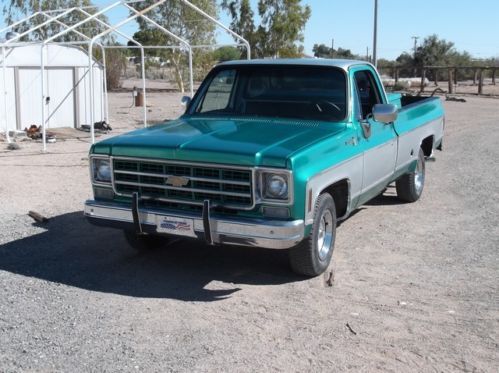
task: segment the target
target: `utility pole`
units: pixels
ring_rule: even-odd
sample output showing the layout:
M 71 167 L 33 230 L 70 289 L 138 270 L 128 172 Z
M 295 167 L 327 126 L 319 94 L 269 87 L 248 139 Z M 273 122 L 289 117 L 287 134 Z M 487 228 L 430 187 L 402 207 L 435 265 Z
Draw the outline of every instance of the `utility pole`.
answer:
M 374 0 L 374 23 L 373 42 L 373 64 L 376 68 L 377 66 L 377 31 L 378 11 L 378 0 Z
M 331 58 L 334 58 L 334 38 L 332 38 L 332 42 L 331 53 Z
M 414 41 L 414 55 L 413 57 L 417 56 L 416 55 L 417 47 L 417 40 L 420 38 L 417 36 L 413 36 L 411 37 Z
M 366 61 L 369 62 L 369 47 L 366 47 Z
M 411 37 L 414 41 L 414 50 L 413 54 L 414 64 L 415 62 L 416 55 L 417 49 L 417 40 L 420 38 L 417 36 L 413 36 Z M 416 76 L 417 74 L 417 70 L 415 66 L 414 67 L 413 72 L 413 76 Z

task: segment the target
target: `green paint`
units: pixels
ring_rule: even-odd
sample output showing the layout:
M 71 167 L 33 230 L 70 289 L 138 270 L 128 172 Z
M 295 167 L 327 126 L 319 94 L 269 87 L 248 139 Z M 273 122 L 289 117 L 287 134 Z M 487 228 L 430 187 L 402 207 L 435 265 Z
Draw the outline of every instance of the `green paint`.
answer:
M 402 108 L 401 94 L 391 94 L 385 99 L 401 108 L 398 118 L 394 125 L 386 125 L 369 119 L 372 131 L 370 138 L 364 138 L 359 121 L 354 114 L 358 109 L 356 100 L 352 103 L 350 112 L 346 121 L 341 123 L 321 122 L 302 120 L 262 118 L 204 118 L 183 116 L 177 120 L 135 131 L 102 141 L 92 147 L 91 153 L 118 156 L 134 157 L 254 167 L 271 167 L 292 169 L 294 177 L 294 204 L 290 207 L 291 219 L 303 219 L 305 215 L 306 184 L 308 180 L 319 173 L 354 157 L 363 156 L 365 152 L 377 147 L 428 122 L 443 116 L 443 109 L 439 99 L 429 100 Z M 352 83 L 355 71 L 367 69 L 373 72 L 377 84 L 381 90 L 381 83 L 375 69 L 370 65 L 360 63 L 345 67 L 349 81 L 349 96 L 355 99 L 357 94 Z M 371 189 L 365 191 L 351 202 L 354 208 L 374 197 L 382 191 L 387 183 L 381 183 Z M 253 211 L 233 212 L 238 216 L 261 216 L 261 205 L 257 205 Z M 393 181 L 404 173 L 414 169 L 415 161 L 405 169 L 400 170 L 386 182 Z M 129 199 L 117 197 L 116 200 L 129 204 Z M 327 64 L 327 62 L 314 61 L 309 64 Z M 311 227 L 307 226 L 304 234 L 309 234 Z M 283 64 L 292 64 L 289 60 Z M 264 64 L 260 61 L 253 63 Z

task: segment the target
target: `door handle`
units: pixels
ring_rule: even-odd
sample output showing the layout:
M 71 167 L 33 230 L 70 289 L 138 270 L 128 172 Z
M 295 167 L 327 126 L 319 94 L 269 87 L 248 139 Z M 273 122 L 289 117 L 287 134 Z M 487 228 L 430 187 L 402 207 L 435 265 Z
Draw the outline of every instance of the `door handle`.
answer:
M 362 121 L 360 123 L 364 137 L 367 139 L 371 136 L 372 131 L 371 130 L 371 124 L 366 120 Z

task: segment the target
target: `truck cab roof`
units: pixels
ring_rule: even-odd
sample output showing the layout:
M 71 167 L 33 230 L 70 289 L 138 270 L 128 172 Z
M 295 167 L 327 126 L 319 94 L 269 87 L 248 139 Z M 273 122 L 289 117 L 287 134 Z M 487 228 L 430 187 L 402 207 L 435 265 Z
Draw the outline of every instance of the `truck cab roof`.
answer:
M 371 64 L 365 61 L 356 60 L 336 59 L 310 58 L 298 58 L 294 59 L 290 58 L 291 59 L 264 59 L 242 60 L 237 60 L 224 62 L 218 65 L 220 66 L 263 65 L 288 65 L 311 66 L 325 66 L 341 68 L 346 71 L 351 67 L 360 65 L 365 66 L 367 65 L 372 66 Z

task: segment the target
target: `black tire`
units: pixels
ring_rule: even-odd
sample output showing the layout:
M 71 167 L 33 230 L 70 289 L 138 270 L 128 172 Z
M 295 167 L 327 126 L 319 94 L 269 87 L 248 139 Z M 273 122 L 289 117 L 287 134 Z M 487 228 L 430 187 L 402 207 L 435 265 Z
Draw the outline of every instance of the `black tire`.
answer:
M 423 193 L 425 178 L 425 158 L 423 150 L 420 148 L 419 150 L 417 167 L 413 172 L 406 174 L 400 177 L 396 182 L 396 189 L 398 198 L 406 202 L 414 202 L 418 200 Z
M 298 274 L 314 277 L 319 275 L 327 269 L 330 263 L 334 249 L 335 236 L 337 219 L 334 201 L 331 195 L 327 193 L 323 193 L 318 198 L 314 210 L 314 219 L 312 229 L 309 235 L 298 245 L 290 249 L 289 256 L 291 268 Z M 321 247 L 319 247 L 321 242 L 320 235 L 321 229 L 324 234 Z
M 124 235 L 127 242 L 132 248 L 139 252 L 145 252 L 161 248 L 165 246 L 168 242 L 169 238 L 164 236 L 148 235 L 140 235 L 133 231 L 129 230 L 125 230 Z

